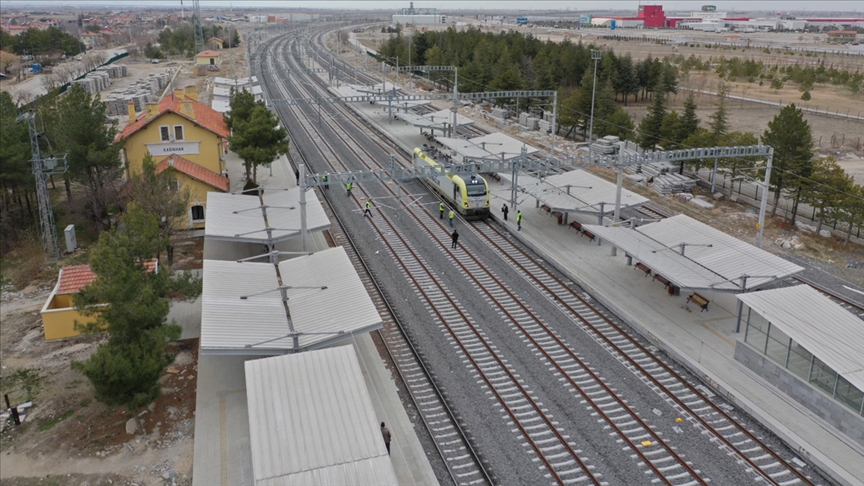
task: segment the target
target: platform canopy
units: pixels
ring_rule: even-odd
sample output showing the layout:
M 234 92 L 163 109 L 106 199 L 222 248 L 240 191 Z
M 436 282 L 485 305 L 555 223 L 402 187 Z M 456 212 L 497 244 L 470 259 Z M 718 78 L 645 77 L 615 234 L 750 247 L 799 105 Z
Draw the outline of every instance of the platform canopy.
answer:
M 367 94 L 384 94 L 391 93 L 393 89 L 400 90 L 400 86 L 394 84 L 389 82 L 383 83 L 385 84 L 380 83 L 372 85 L 346 84 L 347 87 L 358 93 Z
M 301 229 L 300 188 L 295 187 L 286 190 L 266 191 L 262 196 L 254 195 L 208 192 L 206 211 L 205 237 L 217 240 L 265 244 L 268 240 L 267 228 L 272 228 L 273 243 L 300 236 Z M 312 232 L 322 231 L 330 227 L 330 222 L 314 192 L 306 192 L 306 211 L 307 231 Z
M 251 83 L 257 83 L 258 79 L 255 75 L 250 77 L 233 78 L 215 77 L 214 80 L 215 85 L 232 86 L 242 86 L 247 85 Z
M 417 127 L 429 129 L 438 129 L 443 130 L 452 126 L 453 114 L 451 110 L 443 110 L 429 114 L 421 115 L 413 113 L 396 113 L 395 116 Z M 467 117 L 457 114 L 457 126 L 464 126 L 472 125 L 474 121 Z
M 324 347 L 349 338 L 353 335 L 366 333 L 382 327 L 382 320 L 356 272 L 345 270 L 353 267 L 342 246 L 330 249 L 280 262 L 277 267 L 270 263 L 205 260 L 203 268 L 202 315 L 200 346 L 203 354 L 275 355 Z M 287 297 L 287 308 L 280 291 L 280 284 Z M 297 349 L 294 345 L 295 334 L 298 338 Z
M 834 302 L 822 293 L 807 285 L 800 285 L 791 287 L 741 294 L 736 297 L 826 364 L 859 390 L 864 390 L 864 327 L 864 321 Z
M 538 153 L 538 149 L 523 142 L 500 132 L 495 132 L 490 134 L 466 140 L 457 138 L 435 137 L 437 141 L 463 158 L 478 158 L 493 159 L 505 161 L 520 157 L 522 148 L 526 147 L 528 155 Z
M 339 346 L 300 354 L 245 361 L 245 369 L 252 465 L 255 486 L 360 485 L 398 485 L 396 475 L 378 426 L 379 422 L 353 346 Z
M 582 225 L 587 229 L 605 241 L 622 250 L 654 271 L 668 279 L 672 284 L 683 289 L 738 292 L 743 289 L 752 290 L 802 271 L 801 267 L 684 215 L 677 215 L 657 222 L 643 225 L 636 228 L 608 227 L 596 225 Z
M 526 193 L 536 198 L 542 203 L 550 207 L 552 211 L 571 212 L 596 215 L 607 214 L 614 211 L 616 192 L 616 185 L 584 170 L 578 169 L 540 179 L 531 176 L 519 175 L 518 186 Z M 650 200 L 632 191 L 622 188 L 621 197 L 621 208 L 635 207 L 646 203 Z

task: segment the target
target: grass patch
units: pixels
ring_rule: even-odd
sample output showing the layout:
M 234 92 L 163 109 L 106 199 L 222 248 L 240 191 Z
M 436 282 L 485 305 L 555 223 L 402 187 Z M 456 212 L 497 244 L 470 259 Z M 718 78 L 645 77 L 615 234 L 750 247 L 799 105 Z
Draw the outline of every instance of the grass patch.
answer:
M 46 419 L 40 421 L 38 427 L 40 431 L 45 431 L 50 429 L 60 422 L 68 418 L 73 415 L 75 411 L 74 409 L 70 409 L 52 418 Z
M 78 406 L 82 409 L 88 407 L 89 405 L 92 401 L 91 399 L 87 399 L 83 401 L 82 401 L 80 405 Z

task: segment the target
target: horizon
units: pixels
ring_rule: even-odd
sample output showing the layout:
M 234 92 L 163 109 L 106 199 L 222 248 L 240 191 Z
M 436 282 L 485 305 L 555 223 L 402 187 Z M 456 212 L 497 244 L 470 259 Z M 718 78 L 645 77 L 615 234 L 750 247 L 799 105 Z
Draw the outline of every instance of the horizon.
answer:
M 662 5 L 665 11 L 700 11 L 703 5 L 715 5 L 718 12 L 759 12 L 788 13 L 827 12 L 864 14 L 864 2 L 857 0 L 837 0 L 815 3 L 811 1 L 794 0 L 783 2 L 764 0 L 742 1 L 738 0 L 714 1 L 673 0 L 669 1 L 614 0 L 610 1 L 572 1 L 542 0 L 527 2 L 508 0 L 495 1 L 483 0 L 471 2 L 471 8 L 465 8 L 465 2 L 452 0 L 413 1 L 415 9 L 435 9 L 452 12 L 469 12 L 486 11 L 502 13 L 552 11 L 566 12 L 615 11 L 636 12 L 640 4 L 651 5 Z M 358 0 L 299 1 L 295 0 L 200 0 L 201 10 L 257 10 L 262 9 L 283 10 L 346 11 L 395 12 L 410 5 L 411 0 L 386 0 L 380 1 Z M 45 9 L 74 10 L 90 9 L 109 10 L 165 9 L 170 10 L 191 9 L 193 0 L 146 0 L 140 1 L 122 0 L 7 0 L 3 2 L 4 10 L 10 9 L 36 11 Z

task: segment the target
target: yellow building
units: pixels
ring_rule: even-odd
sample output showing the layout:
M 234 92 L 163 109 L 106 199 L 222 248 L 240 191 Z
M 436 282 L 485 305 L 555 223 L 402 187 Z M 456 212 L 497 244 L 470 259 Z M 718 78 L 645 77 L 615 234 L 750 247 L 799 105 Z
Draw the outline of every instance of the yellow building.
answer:
M 69 338 L 80 334 L 75 329 L 75 322 L 82 324 L 92 323 L 96 320 L 94 316 L 85 316 L 75 309 L 73 299 L 78 292 L 96 279 L 96 274 L 90 269 L 89 265 L 78 265 L 60 268 L 58 282 L 41 310 L 45 339 L 49 340 Z M 145 264 L 148 271 L 158 272 L 158 263 L 155 259 Z
M 221 38 L 215 37 L 211 37 L 208 41 L 209 46 L 214 50 L 222 50 L 224 47 L 224 42 Z
M 214 190 L 227 192 L 230 185 L 224 161 L 229 131 L 222 114 L 197 101 L 197 90 L 194 86 L 176 90 L 158 103 L 148 103 L 144 112 L 136 117 L 133 105 L 129 107 L 130 122 L 117 137 L 125 140 L 124 149 L 127 175 L 130 179 L 141 172 L 143 160 L 147 153 L 151 155 L 160 172 L 171 167 L 184 187 L 190 188 L 189 228 L 203 228 L 207 192 Z
M 206 50 L 201 52 L 196 55 L 196 65 L 219 65 L 221 61 L 221 55 L 218 51 L 212 50 Z

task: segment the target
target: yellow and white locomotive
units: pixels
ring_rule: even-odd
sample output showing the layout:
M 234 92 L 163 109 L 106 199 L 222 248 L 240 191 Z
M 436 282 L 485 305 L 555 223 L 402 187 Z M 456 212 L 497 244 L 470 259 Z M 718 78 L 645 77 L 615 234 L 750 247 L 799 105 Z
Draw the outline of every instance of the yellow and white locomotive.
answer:
M 427 179 L 434 188 L 446 199 L 455 206 L 459 213 L 469 218 L 482 218 L 488 216 L 489 212 L 490 199 L 488 185 L 484 178 L 476 174 L 460 176 L 448 173 Z M 414 148 L 414 161 L 436 167 L 441 167 L 439 163 L 427 155 L 419 148 Z

